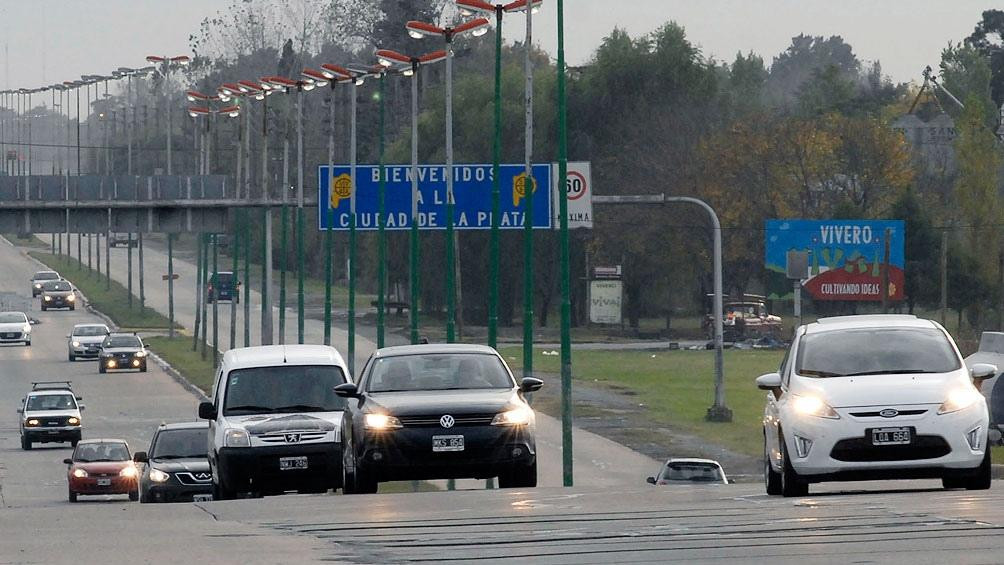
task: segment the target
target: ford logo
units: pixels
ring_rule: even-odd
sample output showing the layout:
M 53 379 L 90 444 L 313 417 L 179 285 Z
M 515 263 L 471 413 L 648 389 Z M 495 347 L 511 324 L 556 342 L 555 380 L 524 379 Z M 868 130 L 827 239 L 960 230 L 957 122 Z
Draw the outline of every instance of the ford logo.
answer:
M 898 410 L 890 408 L 880 410 L 879 415 L 884 418 L 891 418 L 895 417 L 899 414 Z
M 451 428 L 455 425 L 455 420 L 453 416 L 449 415 L 444 415 L 439 420 L 441 427 L 446 429 Z

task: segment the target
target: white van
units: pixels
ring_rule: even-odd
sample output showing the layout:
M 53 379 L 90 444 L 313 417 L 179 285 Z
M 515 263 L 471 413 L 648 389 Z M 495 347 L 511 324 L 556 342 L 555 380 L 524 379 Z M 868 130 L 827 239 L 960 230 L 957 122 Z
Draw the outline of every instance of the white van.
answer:
M 343 357 L 332 347 L 317 345 L 282 345 L 234 349 L 225 353 L 214 382 L 211 401 L 199 404 L 199 417 L 209 420 L 208 449 L 215 500 L 234 499 L 238 493 L 251 493 L 256 496 L 281 493 L 292 490 L 317 493 L 341 487 L 341 420 L 345 399 L 335 395 L 334 387 L 351 381 Z

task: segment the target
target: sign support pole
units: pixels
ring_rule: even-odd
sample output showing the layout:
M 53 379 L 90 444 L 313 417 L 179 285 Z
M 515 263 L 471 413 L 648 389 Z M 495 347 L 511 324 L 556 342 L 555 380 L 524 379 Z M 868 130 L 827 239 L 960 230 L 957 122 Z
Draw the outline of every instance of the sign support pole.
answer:
M 563 0 L 557 0 L 557 26 L 558 48 L 557 75 L 558 135 L 558 183 L 560 227 L 561 336 L 560 334 L 561 372 L 562 461 L 563 475 L 563 485 L 567 487 L 573 486 L 573 475 L 572 392 L 571 388 L 572 370 L 570 324 L 571 320 L 569 243 L 567 173 L 567 133 L 563 6 Z

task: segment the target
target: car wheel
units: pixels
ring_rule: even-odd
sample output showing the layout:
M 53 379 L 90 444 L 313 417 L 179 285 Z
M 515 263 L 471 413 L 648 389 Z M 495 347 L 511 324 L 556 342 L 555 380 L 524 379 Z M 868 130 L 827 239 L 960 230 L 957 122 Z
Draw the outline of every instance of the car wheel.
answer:
M 103 364 L 99 364 L 99 373 L 106 373 L 106 369 L 104 365 Z
M 26 340 L 25 342 L 25 346 L 27 347 L 31 347 L 31 340 Z
M 765 434 L 764 443 L 764 481 L 767 495 L 778 495 L 782 494 L 781 483 L 781 474 L 773 470 L 770 460 L 770 452 L 767 446 Z
M 364 472 L 363 468 L 357 466 L 354 475 L 354 494 L 373 494 L 378 492 L 378 481 L 373 477 Z
M 147 366 L 145 362 L 144 364 L 142 364 L 140 368 L 140 372 L 147 372 Z
M 236 498 L 236 492 L 220 484 L 213 482 L 213 494 L 214 500 L 232 500 Z
M 21 446 L 23 450 L 31 450 L 32 448 L 32 443 L 28 437 L 22 434 L 21 439 Z
M 964 486 L 968 490 L 986 490 L 991 487 L 992 477 L 991 451 L 989 445 L 985 451 L 985 455 L 980 465 L 977 469 L 977 473 L 966 480 Z
M 500 488 L 532 488 L 537 486 L 537 466 L 536 461 L 528 466 L 517 466 L 508 471 L 501 473 L 498 478 L 498 483 Z
M 76 503 L 77 501 L 77 493 L 73 492 L 72 490 L 68 490 L 68 499 L 70 503 Z
M 792 466 L 787 452 L 787 448 L 782 433 L 780 445 L 782 453 L 783 467 L 781 475 L 781 494 L 785 497 L 795 497 L 806 496 L 808 493 L 808 482 L 800 478 Z
M 41 307 L 41 311 L 47 311 L 47 307 L 43 304 Z
M 139 493 L 138 489 L 133 491 L 129 492 L 128 496 L 130 501 L 134 502 L 139 500 Z
M 73 305 L 72 304 L 69 308 L 69 310 L 73 311 L 75 310 L 75 306 Z

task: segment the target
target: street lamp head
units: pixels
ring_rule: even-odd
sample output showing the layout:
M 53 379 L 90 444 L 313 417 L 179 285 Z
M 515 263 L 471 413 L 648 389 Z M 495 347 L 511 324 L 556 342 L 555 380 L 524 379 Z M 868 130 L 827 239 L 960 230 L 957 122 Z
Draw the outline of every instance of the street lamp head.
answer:
M 321 64 L 321 73 L 329 80 L 336 80 L 343 81 L 352 78 L 352 73 L 348 70 L 340 66 L 331 64 Z
M 209 96 L 197 91 L 190 90 L 186 92 L 186 97 L 189 102 L 195 102 L 201 100 L 208 100 Z
M 241 111 L 239 106 L 234 105 L 230 106 L 218 110 L 218 113 L 229 117 L 238 117 Z
M 190 57 L 182 55 L 183 56 L 177 56 L 170 59 L 171 63 L 181 66 L 185 66 L 189 65 L 191 61 Z
M 391 67 L 395 65 L 403 63 L 408 64 L 412 63 L 412 58 L 396 51 L 387 49 L 381 49 L 376 51 L 376 54 L 379 64 L 385 67 Z
M 507 12 L 520 12 L 525 11 L 528 5 L 531 7 L 531 11 L 534 15 L 539 12 L 539 9 L 543 2 L 543 0 L 516 0 L 503 6 L 503 10 Z
M 328 85 L 330 79 L 322 72 L 317 70 L 308 68 L 303 70 L 302 74 L 305 78 L 305 82 L 309 82 L 318 87 L 323 87 Z
M 418 62 L 420 65 L 424 65 L 436 63 L 445 60 L 447 56 L 447 50 L 437 50 L 424 55 L 418 58 Z
M 480 0 L 456 0 L 456 3 L 462 15 L 468 17 L 478 14 L 494 14 L 496 10 L 495 6 L 487 2 Z
M 160 56 L 148 56 L 144 59 L 149 62 L 154 63 L 160 63 L 164 62 L 165 58 Z
M 475 37 L 479 37 L 485 35 L 491 26 L 488 20 L 484 18 L 477 18 L 459 25 L 452 29 L 452 35 L 459 35 L 469 33 Z
M 189 107 L 188 112 L 190 117 L 195 118 L 202 116 L 208 115 L 210 112 L 209 108 L 205 107 Z
M 406 23 L 406 29 L 411 37 L 415 39 L 422 39 L 427 36 L 446 35 L 447 31 L 444 29 L 434 25 L 414 20 Z

